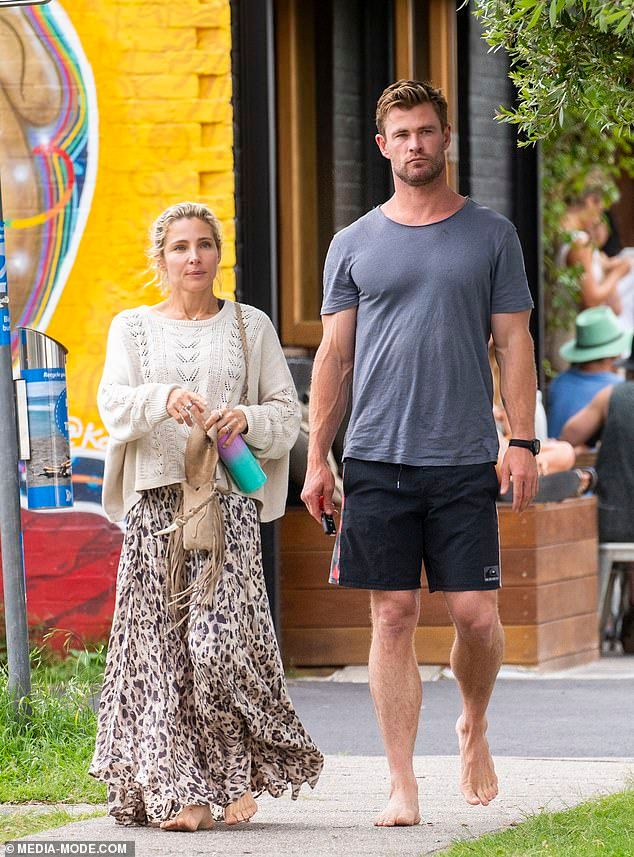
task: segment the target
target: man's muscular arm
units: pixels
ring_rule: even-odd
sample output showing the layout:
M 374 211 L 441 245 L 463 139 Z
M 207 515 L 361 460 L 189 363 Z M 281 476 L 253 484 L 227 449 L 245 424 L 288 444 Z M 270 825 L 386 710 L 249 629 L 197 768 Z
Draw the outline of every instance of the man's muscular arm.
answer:
M 323 316 L 323 337 L 315 358 L 311 386 L 309 412 L 310 434 L 306 477 L 301 497 L 311 515 L 319 522 L 321 513 L 319 502 L 320 495 L 324 497 L 324 512 L 331 514 L 333 510 L 332 498 L 334 487 L 334 479 L 327 463 L 327 456 L 346 410 L 353 371 L 357 307 L 352 307 L 333 314 Z
M 535 431 L 536 374 L 533 343 L 528 326 L 530 311 L 513 313 L 492 314 L 491 323 L 496 359 L 500 368 L 500 382 L 502 398 L 514 438 L 533 439 Z M 501 494 L 507 493 L 513 476 L 513 511 L 521 512 L 527 507 L 537 492 L 537 469 L 535 459 L 530 451 L 519 447 L 509 447 L 504 457 L 501 472 Z

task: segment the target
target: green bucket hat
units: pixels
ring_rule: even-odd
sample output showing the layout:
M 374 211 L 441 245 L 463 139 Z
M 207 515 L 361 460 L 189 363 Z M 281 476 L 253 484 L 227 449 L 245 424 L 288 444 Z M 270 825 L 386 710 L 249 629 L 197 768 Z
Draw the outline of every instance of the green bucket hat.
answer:
M 562 358 L 571 363 L 582 363 L 610 357 L 618 357 L 629 349 L 632 337 L 632 332 L 623 332 L 613 311 L 608 306 L 598 306 L 583 311 L 576 317 L 576 338 L 562 345 L 559 352 Z

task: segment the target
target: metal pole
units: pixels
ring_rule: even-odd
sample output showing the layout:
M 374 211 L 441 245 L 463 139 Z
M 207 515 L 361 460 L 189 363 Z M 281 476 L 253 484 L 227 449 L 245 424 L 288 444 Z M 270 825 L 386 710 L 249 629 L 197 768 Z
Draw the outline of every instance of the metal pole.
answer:
M 0 529 L 7 651 L 8 655 L 9 691 L 17 700 L 30 695 L 31 690 L 24 564 L 23 556 L 20 500 L 18 444 L 12 364 L 10 324 L 7 272 L 1 190 L 0 185 L 0 427 Z
M 0 531 L 8 670 L 8 682 L 9 690 L 16 700 L 16 707 L 24 711 L 30 710 L 19 702 L 22 698 L 30 696 L 31 686 L 24 561 L 22 545 L 18 444 L 11 350 L 11 334 L 1 189 L 0 183 L 0 438 Z M 45 5 L 50 0 L 0 0 L 0 7 L 36 5 Z

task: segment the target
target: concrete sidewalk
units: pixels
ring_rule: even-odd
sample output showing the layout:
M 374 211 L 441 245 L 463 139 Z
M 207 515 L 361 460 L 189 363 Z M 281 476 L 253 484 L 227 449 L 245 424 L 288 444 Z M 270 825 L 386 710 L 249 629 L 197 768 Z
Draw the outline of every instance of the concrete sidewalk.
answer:
M 120 828 L 108 817 L 79 822 L 28 838 L 32 841 L 41 840 L 71 841 L 86 840 L 136 841 L 136 857 L 204 854 L 208 857 L 239 855 L 260 855 L 316 857 L 382 857 L 430 854 L 449 846 L 455 840 L 475 837 L 522 822 L 530 814 L 569 807 L 592 796 L 618 791 L 626 786 L 634 773 L 634 759 L 525 759 L 502 757 L 496 759 L 501 795 L 488 808 L 467 806 L 458 789 L 459 759 L 454 756 L 415 757 L 415 770 L 419 780 L 423 819 L 418 828 L 375 828 L 372 823 L 375 814 L 383 808 L 388 790 L 387 764 L 381 757 L 330 755 L 316 790 L 303 789 L 299 800 L 260 798 L 260 810 L 251 823 L 231 828 L 219 823 L 213 830 L 195 834 L 169 833 L 153 828 Z
M 546 670 L 536 667 L 530 667 L 503 665 L 497 677 L 497 681 L 521 679 L 525 680 L 580 681 L 614 680 L 619 681 L 634 679 L 634 656 L 605 656 L 586 664 L 561 670 Z M 298 670 L 294 680 L 319 681 L 341 683 L 368 683 L 368 665 L 340 667 L 322 675 L 313 675 L 310 670 Z M 427 682 L 454 678 L 450 668 L 442 665 L 420 665 L 419 670 L 422 681 Z

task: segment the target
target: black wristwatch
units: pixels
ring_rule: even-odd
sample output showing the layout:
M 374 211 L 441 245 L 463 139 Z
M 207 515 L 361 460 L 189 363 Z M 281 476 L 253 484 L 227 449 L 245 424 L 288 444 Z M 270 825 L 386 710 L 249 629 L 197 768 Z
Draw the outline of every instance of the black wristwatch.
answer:
M 529 440 L 511 438 L 509 442 L 509 446 L 514 446 L 528 449 L 535 457 L 539 454 L 541 446 L 540 440 L 536 438 Z

